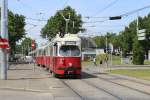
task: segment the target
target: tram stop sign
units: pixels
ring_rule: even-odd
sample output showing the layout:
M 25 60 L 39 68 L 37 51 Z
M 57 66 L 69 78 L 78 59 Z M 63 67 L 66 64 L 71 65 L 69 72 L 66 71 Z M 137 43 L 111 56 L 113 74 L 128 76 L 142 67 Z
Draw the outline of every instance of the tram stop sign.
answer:
M 113 44 L 111 43 L 109 43 L 109 47 L 111 54 L 113 51 Z
M 8 49 L 9 47 L 8 40 L 4 38 L 0 38 L 0 48 L 4 49 Z

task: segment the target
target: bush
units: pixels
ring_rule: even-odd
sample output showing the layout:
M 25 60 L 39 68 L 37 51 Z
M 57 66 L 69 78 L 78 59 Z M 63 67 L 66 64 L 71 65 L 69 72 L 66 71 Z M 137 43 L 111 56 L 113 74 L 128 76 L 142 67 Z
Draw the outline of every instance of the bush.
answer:
M 135 41 L 133 45 L 133 64 L 139 65 L 143 65 L 144 63 L 144 52 L 143 48 L 140 44 L 139 41 Z
M 107 61 L 108 59 L 108 54 L 100 54 L 96 56 L 96 60 L 101 63 L 104 61 Z

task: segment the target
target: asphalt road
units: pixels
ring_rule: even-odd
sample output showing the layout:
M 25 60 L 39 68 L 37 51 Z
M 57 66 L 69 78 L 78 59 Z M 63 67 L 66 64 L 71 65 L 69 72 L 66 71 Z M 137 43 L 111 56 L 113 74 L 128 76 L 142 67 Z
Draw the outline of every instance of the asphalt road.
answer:
M 107 69 L 103 68 L 91 66 L 86 66 L 83 68 L 82 77 L 81 79 L 62 79 L 54 78 L 44 69 L 40 67 L 35 66 L 31 64 L 20 64 L 18 65 L 12 65 L 10 66 L 10 70 L 8 72 L 8 80 L 0 80 L 0 100 L 150 100 L 150 82 L 148 81 L 138 79 L 120 75 L 111 75 L 107 73 L 103 72 Z

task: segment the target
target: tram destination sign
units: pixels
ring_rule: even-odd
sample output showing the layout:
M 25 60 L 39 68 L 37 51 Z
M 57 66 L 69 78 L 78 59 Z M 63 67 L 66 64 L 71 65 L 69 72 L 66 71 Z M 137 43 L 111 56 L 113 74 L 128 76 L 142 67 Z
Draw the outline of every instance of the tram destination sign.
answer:
M 66 41 L 65 44 L 68 45 L 76 45 L 76 42 L 74 41 Z

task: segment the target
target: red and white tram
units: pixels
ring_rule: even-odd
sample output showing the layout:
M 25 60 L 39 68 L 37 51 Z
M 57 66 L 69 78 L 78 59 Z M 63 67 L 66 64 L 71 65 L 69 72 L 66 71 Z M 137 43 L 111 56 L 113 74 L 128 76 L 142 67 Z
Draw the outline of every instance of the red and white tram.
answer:
M 68 75 L 71 76 L 75 76 L 80 77 L 81 75 L 81 41 L 79 37 L 75 34 L 65 34 L 63 37 L 58 34 L 57 34 L 55 38 L 48 44 L 39 48 L 34 51 L 33 51 L 29 54 L 34 54 L 35 56 L 35 63 L 38 65 L 46 67 L 49 71 L 53 73 L 54 76 L 59 76 L 59 77 Z

